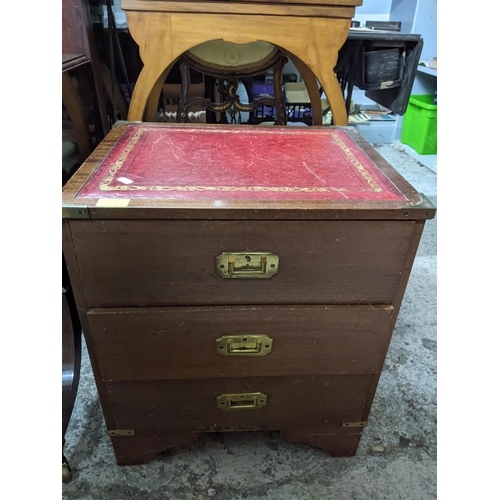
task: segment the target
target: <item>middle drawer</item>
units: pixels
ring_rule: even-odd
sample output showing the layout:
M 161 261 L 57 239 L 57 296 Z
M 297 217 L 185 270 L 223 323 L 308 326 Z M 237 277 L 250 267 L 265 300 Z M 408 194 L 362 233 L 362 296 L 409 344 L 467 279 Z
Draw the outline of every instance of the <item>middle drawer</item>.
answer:
M 234 377 L 341 374 L 376 374 L 381 371 L 390 338 L 394 311 L 393 306 L 239 306 L 91 309 L 88 313 L 91 336 L 103 380 L 107 382 Z

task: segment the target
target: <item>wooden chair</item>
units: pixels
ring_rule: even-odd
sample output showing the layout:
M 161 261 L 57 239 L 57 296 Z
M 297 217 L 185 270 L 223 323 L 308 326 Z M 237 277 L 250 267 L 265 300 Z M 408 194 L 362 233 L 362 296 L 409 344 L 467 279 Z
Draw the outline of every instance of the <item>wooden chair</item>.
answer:
M 252 112 L 259 107 L 265 105 L 270 106 L 276 109 L 275 125 L 286 125 L 285 99 L 282 89 L 282 75 L 287 59 L 277 48 L 265 42 L 257 42 L 243 46 L 236 46 L 230 43 L 219 41 L 213 41 L 201 45 L 183 54 L 179 60 L 180 71 L 182 83 L 177 115 L 177 122 L 188 122 L 188 111 L 193 106 L 202 106 L 210 111 L 220 113 L 223 118 L 226 112 L 230 115 L 230 123 L 237 123 L 237 115 L 242 112 Z M 266 73 L 271 69 L 273 73 L 273 79 L 274 97 L 253 99 L 247 104 L 241 102 L 237 92 L 238 84 L 246 81 L 250 78 Z M 210 98 L 195 97 L 189 98 L 189 87 L 191 70 L 195 70 L 203 74 L 213 77 L 219 84 L 219 93 L 221 97 L 221 102 L 216 102 Z

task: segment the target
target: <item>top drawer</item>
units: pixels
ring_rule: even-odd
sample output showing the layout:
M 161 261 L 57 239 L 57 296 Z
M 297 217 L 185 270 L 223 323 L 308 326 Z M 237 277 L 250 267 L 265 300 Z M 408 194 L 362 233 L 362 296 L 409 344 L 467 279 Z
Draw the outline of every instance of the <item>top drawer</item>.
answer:
M 391 303 L 397 291 L 414 228 L 413 221 L 303 221 L 117 220 L 71 220 L 70 225 L 77 259 L 88 307 L 241 304 L 286 304 Z M 279 257 L 279 272 L 268 279 L 224 279 L 216 271 L 216 257 L 223 252 L 272 252 Z

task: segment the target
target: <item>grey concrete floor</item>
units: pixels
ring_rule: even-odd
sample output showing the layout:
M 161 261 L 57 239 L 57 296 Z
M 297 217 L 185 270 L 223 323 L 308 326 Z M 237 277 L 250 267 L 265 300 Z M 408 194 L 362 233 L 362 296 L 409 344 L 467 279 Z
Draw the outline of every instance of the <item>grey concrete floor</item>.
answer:
M 74 411 L 66 436 L 65 454 L 73 470 L 73 481 L 62 486 L 63 500 L 206 500 L 428 500 L 437 498 L 436 317 L 436 219 L 427 222 L 415 261 L 373 404 L 368 426 L 364 431 L 357 454 L 351 458 L 332 458 L 312 446 L 283 442 L 277 432 L 212 434 L 202 436 L 196 443 L 175 454 L 163 454 L 145 466 L 117 466 L 105 426 L 86 350 L 83 354 L 81 379 Z M 376 148 L 418 191 L 423 193 L 437 206 L 436 173 L 418 162 L 396 146 L 385 145 Z M 376 444 L 384 448 L 382 455 L 374 456 L 369 452 Z

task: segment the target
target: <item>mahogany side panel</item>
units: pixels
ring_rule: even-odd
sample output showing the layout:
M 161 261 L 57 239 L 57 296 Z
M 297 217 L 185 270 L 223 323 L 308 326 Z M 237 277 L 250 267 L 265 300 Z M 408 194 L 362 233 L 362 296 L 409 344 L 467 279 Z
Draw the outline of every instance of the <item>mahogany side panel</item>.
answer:
M 90 327 L 87 318 L 87 306 L 84 289 L 80 275 L 77 258 L 73 244 L 69 220 L 63 220 L 62 225 L 62 250 L 69 277 L 78 315 L 85 339 L 100 401 L 108 428 L 114 428 L 114 422 L 108 400 L 105 387 L 100 372 L 100 368 L 90 332 Z

